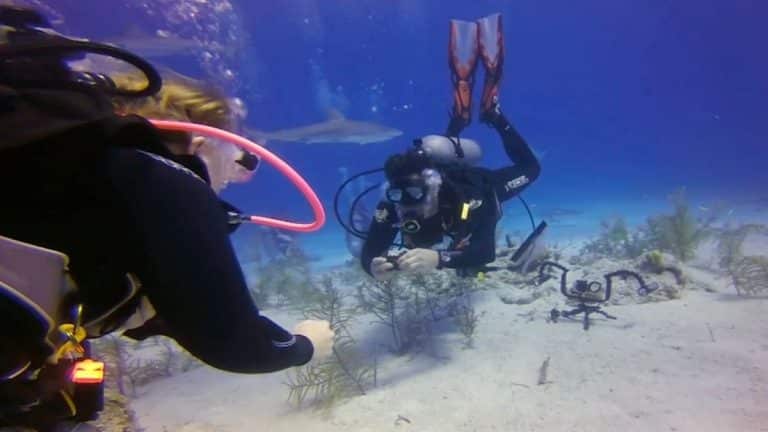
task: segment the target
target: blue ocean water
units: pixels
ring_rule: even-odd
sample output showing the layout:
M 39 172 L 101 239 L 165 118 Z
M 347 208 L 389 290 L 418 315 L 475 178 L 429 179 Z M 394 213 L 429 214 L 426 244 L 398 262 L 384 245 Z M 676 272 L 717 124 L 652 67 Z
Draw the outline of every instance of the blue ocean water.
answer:
M 647 215 L 668 209 L 667 195 L 684 186 L 693 205 L 705 205 L 720 200 L 736 203 L 764 194 L 768 111 L 763 107 L 768 88 L 764 78 L 768 62 L 758 51 L 768 32 L 761 24 L 768 7 L 750 2 L 652 2 L 629 4 L 606 1 L 486 2 L 283 2 L 280 6 L 242 5 L 256 60 L 261 59 L 258 73 L 260 102 L 253 106 L 252 122 L 276 129 L 322 120 L 324 104 L 338 102 L 350 117 L 376 121 L 402 129 L 404 138 L 370 146 L 275 144 L 275 148 L 304 172 L 327 200 L 338 184 L 337 166 L 371 168 L 379 166 L 386 156 L 408 146 L 409 138 L 444 130 L 451 92 L 447 62 L 448 19 L 470 20 L 496 12 L 503 13 L 506 56 L 502 101 L 505 112 L 542 157 L 543 177 L 524 194 L 536 207 L 580 210 L 587 216 L 571 222 L 579 227 L 549 230 L 556 238 L 596 232 L 602 218 L 621 214 L 631 222 L 641 222 Z M 486 153 L 484 164 L 494 167 L 507 163 L 494 132 L 476 122 L 464 134 L 480 140 Z M 259 197 L 274 191 L 292 197 L 286 182 L 265 180 L 261 183 L 229 193 L 260 208 Z M 309 217 L 296 194 L 292 198 L 269 204 L 275 211 Z M 506 205 L 509 229 L 528 223 L 520 205 L 512 201 Z M 318 72 L 344 100 L 318 100 Z M 334 224 L 316 237 L 344 249 Z M 253 199 L 239 197 L 252 192 Z M 738 208 L 737 215 L 750 211 Z
M 286 0 L 275 2 L 211 0 L 207 2 L 177 1 L 103 2 L 92 0 L 31 1 L 44 7 L 62 29 L 76 35 L 107 40 L 139 29 L 150 36 L 159 30 L 232 48 L 226 55 L 212 49 L 214 56 L 176 54 L 153 59 L 158 64 L 214 83 L 243 99 L 248 108 L 247 127 L 265 131 L 301 126 L 326 120 L 328 110 L 336 109 L 351 119 L 377 122 L 404 131 L 400 138 L 367 145 L 269 142 L 269 148 L 294 166 L 315 188 L 328 209 L 328 225 L 320 232 L 301 237 L 304 245 L 345 255 L 344 234 L 335 221 L 330 203 L 342 178 L 338 169 L 346 166 L 350 173 L 381 166 L 387 156 L 408 147 L 412 138 L 445 130 L 452 95 L 447 55 L 449 19 L 473 20 L 497 12 L 502 14 L 506 53 L 501 99 L 505 113 L 542 158 L 543 176 L 524 193 L 538 219 L 549 209 L 564 209 L 582 213 L 549 232 L 560 239 L 597 232 L 601 218 L 621 215 L 633 223 L 668 207 L 666 196 L 683 186 L 695 207 L 722 200 L 736 209 L 732 214 L 747 217 L 759 209 L 738 204 L 763 197 L 768 157 L 767 60 L 760 50 L 768 35 L 764 22 L 768 5 L 744 0 L 617 2 L 605 0 L 571 1 L 344 1 Z M 299 193 L 274 170 L 266 166 L 249 184 L 230 187 L 223 196 L 248 212 L 307 221 L 312 215 Z M 464 135 L 479 140 L 485 152 L 483 164 L 494 168 L 508 163 L 495 133 L 475 120 Z M 505 230 L 524 229 L 529 223 L 518 202 L 506 204 Z M 477 68 L 476 102 L 482 87 L 482 68 Z
M 267 142 L 268 148 L 293 166 L 315 188 L 325 207 L 328 223 L 318 232 L 293 236 L 317 270 L 337 266 L 350 258 L 344 232 L 334 218 L 332 203 L 344 175 L 380 167 L 389 155 L 407 149 L 413 138 L 446 130 L 452 90 L 448 66 L 448 24 L 451 19 L 471 21 L 494 13 L 502 13 L 506 57 L 501 95 L 502 109 L 541 159 L 542 176 L 523 193 L 535 219 L 550 222 L 546 240 L 562 246 L 594 237 L 605 219 L 620 217 L 637 227 L 650 216 L 671 212 L 670 195 L 683 188 L 693 213 L 700 216 L 722 205 L 726 223 L 764 222 L 768 216 L 768 108 L 768 60 L 766 53 L 768 3 L 749 0 L 659 0 L 620 2 L 613 0 L 441 0 L 13 0 L 42 9 L 63 33 L 104 41 L 130 41 L 155 64 L 210 83 L 243 100 L 248 110 L 245 127 L 261 131 L 288 129 L 325 121 L 332 109 L 353 120 L 372 122 L 401 130 L 401 137 L 373 144 Z M 638 419 L 651 413 L 672 430 L 685 430 L 704 405 L 706 411 L 753 416 L 753 426 L 765 412 L 760 361 L 767 338 L 747 332 L 760 326 L 765 304 L 756 299 L 753 309 L 735 309 L 736 301 L 717 303 L 720 308 L 698 312 L 706 303 L 697 297 L 669 303 L 656 310 L 624 308 L 613 333 L 589 333 L 586 345 L 542 322 L 549 311 L 540 303 L 523 308 L 500 306 L 495 293 L 477 299 L 487 317 L 479 322 L 498 345 L 483 347 L 491 362 L 478 362 L 469 350 L 444 358 L 417 359 L 423 366 L 390 367 L 391 400 L 375 394 L 362 405 L 390 426 L 390 406 L 417 405 L 403 429 L 418 430 L 436 419 L 428 416 L 432 405 L 462 430 L 485 430 L 460 417 L 471 409 L 476 418 L 495 416 L 482 406 L 475 411 L 463 389 L 493 394 L 499 405 L 520 406 L 504 414 L 518 415 L 525 427 L 526 400 L 540 400 L 532 415 L 559 410 L 577 420 L 596 421 L 615 415 L 637 430 L 653 429 L 653 422 Z M 232 419 L 231 430 L 250 430 L 260 406 L 237 405 L 238 400 L 272 402 L 256 419 L 287 416 L 282 394 L 272 393 L 282 376 L 270 375 L 232 386 L 226 398 L 213 400 L 197 413 L 198 393 L 185 400 L 180 387 L 154 388 L 159 410 L 189 402 L 178 425 L 197 415 L 212 423 L 225 408 L 241 409 L 246 420 Z M 275 168 L 264 166 L 249 183 L 228 186 L 222 196 L 245 212 L 307 222 L 313 214 L 301 195 Z M 232 237 L 240 256 L 279 249 L 282 240 L 246 224 Z M 509 163 L 495 132 L 477 121 L 463 134 L 483 145 L 485 166 L 496 168 Z M 555 389 L 517 384 L 518 395 L 498 390 L 523 375 L 529 384 L 551 350 L 554 364 L 571 364 L 554 372 L 564 385 Z M 501 231 L 521 237 L 531 229 L 529 217 L 519 200 L 506 202 Z M 508 375 L 476 386 L 474 375 L 438 375 L 448 362 L 469 359 L 454 371 L 482 374 L 484 366 Z M 395 387 L 422 373 L 433 381 L 426 387 Z M 590 378 L 600 384 L 595 405 L 581 388 Z M 338 416 L 331 427 L 351 431 L 361 423 Z M 284 324 L 297 317 L 277 308 L 266 312 Z M 623 371 L 608 362 L 631 357 L 639 359 Z M 362 341 L 372 348 L 378 331 L 388 332 L 375 325 Z M 629 390 L 646 385 L 657 393 L 642 398 Z M 482 89 L 483 69 L 479 67 L 475 89 L 475 107 Z M 506 430 L 568 430 L 569 425 L 546 428 L 510 427 Z M 221 395 L 224 379 L 218 375 L 210 394 Z M 738 342 L 715 346 L 715 333 L 720 340 L 744 336 Z M 755 406 L 726 406 L 732 395 L 736 405 L 750 398 Z M 447 387 L 452 401 L 433 403 Z M 513 356 L 528 368 L 506 368 Z M 606 402 L 622 398 L 626 413 Z M 374 192 L 365 203 L 371 209 L 380 195 Z M 181 49 L 185 42 L 196 41 L 196 49 Z M 730 286 L 705 299 L 710 304 Z M 711 430 L 727 430 L 713 419 Z M 691 411 L 671 413 L 682 405 Z M 676 388 L 665 381 L 688 384 Z M 382 180 L 372 175 L 368 185 Z

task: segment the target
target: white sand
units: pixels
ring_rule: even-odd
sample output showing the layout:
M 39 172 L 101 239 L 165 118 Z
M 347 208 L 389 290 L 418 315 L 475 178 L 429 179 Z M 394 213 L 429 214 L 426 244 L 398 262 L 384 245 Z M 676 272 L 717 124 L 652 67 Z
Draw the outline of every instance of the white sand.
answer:
M 379 371 L 379 386 L 365 395 L 345 401 L 328 416 L 308 411 L 296 411 L 286 403 L 285 373 L 255 376 L 236 375 L 203 368 L 148 385 L 133 406 L 145 431 L 287 431 L 339 432 L 392 431 L 611 431 L 768 431 L 768 299 L 739 299 L 720 284 L 721 293 L 688 291 L 682 300 L 608 308 L 618 321 L 597 320 L 587 333 L 578 322 L 546 323 L 545 319 L 555 297 L 524 306 L 504 305 L 493 291 L 477 296 L 476 309 L 485 313 L 480 322 L 474 349 L 461 350 L 461 338 L 457 333 L 437 335 L 438 359 L 427 354 L 387 358 Z M 537 385 L 541 363 L 549 356 L 548 384 Z M 355 330 L 362 334 L 376 327 L 365 320 Z M 534 310 L 533 320 L 521 315 Z M 276 316 L 281 322 L 290 323 L 291 319 Z M 397 421 L 399 415 L 411 421 Z

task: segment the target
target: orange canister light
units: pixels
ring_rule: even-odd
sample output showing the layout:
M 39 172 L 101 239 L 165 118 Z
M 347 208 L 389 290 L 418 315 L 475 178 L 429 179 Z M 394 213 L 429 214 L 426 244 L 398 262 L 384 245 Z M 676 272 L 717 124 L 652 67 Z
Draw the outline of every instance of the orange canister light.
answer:
M 76 362 L 73 369 L 71 377 L 72 382 L 78 384 L 96 384 L 104 382 L 104 363 L 90 359 L 84 359 Z

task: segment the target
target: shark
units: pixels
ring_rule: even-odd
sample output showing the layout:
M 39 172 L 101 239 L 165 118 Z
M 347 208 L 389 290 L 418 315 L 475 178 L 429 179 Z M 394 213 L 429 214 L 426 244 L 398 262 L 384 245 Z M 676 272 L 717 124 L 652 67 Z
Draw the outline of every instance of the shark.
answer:
M 156 34 L 149 34 L 135 27 L 130 28 L 121 36 L 110 38 L 106 38 L 106 42 L 108 43 L 149 58 L 160 58 L 183 55 L 192 55 L 206 49 L 212 51 L 219 52 L 230 53 L 233 48 L 226 48 L 215 42 L 205 43 L 192 39 L 183 38 L 176 36 L 169 32 L 161 31 L 157 31 Z
M 248 133 L 262 140 L 273 141 L 298 142 L 310 144 L 331 143 L 356 143 L 361 145 L 386 141 L 402 135 L 403 131 L 375 123 L 347 119 L 343 114 L 335 110 L 330 110 L 326 121 L 305 126 L 268 132 L 248 129 Z

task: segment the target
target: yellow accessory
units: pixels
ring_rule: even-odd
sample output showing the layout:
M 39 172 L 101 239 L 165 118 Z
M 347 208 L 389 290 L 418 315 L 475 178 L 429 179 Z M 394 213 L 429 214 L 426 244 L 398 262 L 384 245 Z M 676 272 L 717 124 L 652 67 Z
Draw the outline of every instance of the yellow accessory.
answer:
M 70 412 L 70 415 L 73 416 L 77 415 L 77 409 L 76 404 L 73 399 L 71 395 L 70 395 L 65 391 L 60 389 L 59 394 L 62 398 Z
M 72 372 L 71 381 L 77 384 L 96 384 L 104 382 L 104 363 L 90 359 L 84 359 L 75 363 L 75 366 Z
M 75 320 L 75 324 L 61 324 L 58 328 L 61 333 L 67 338 L 67 341 L 59 347 L 55 355 L 55 360 L 57 361 L 61 358 L 73 352 L 80 354 L 84 353 L 84 349 L 82 346 L 82 342 L 86 339 L 87 335 L 86 329 L 81 325 L 82 311 L 82 305 L 78 305 Z

